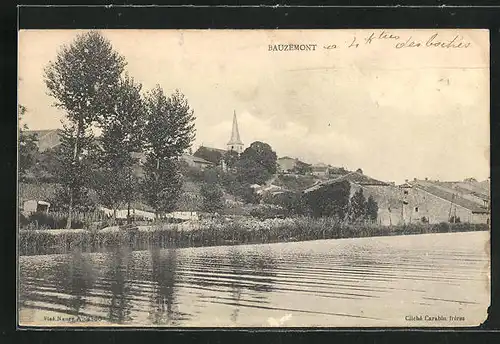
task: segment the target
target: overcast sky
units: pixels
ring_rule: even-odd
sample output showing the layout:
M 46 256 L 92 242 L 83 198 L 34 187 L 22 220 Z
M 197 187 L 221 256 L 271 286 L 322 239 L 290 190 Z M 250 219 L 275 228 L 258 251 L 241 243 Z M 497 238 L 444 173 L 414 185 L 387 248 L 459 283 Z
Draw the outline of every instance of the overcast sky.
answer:
M 382 30 L 231 31 L 103 30 L 103 34 L 128 63 L 126 69 L 147 91 L 159 83 L 168 94 L 178 87 L 186 96 L 195 111 L 197 132 L 194 149 L 201 145 L 225 148 L 230 135 L 233 110 L 237 113 L 241 137 L 246 146 L 257 140 L 269 143 L 279 156 L 292 156 L 311 163 L 322 162 L 351 169 L 362 168 L 366 174 L 382 180 L 399 182 L 416 177 L 446 180 L 457 180 L 472 176 L 482 180 L 489 177 L 489 32 L 479 30 L 421 31 L 387 30 L 386 34 L 400 37 L 366 41 L 372 32 L 379 37 Z M 19 102 L 29 109 L 23 121 L 32 129 L 50 129 L 59 127 L 64 114 L 51 106 L 53 100 L 47 95 L 43 77 L 43 68 L 55 57 L 60 46 L 71 42 L 80 31 L 45 30 L 41 31 L 21 31 L 19 35 Z M 269 51 L 269 45 L 285 43 L 316 44 L 314 51 Z M 454 45 L 470 43 L 467 48 L 429 47 L 425 44 L 435 32 L 439 34 L 431 42 L 449 42 L 455 37 Z M 409 47 L 411 41 L 421 43 L 421 47 Z M 336 49 L 325 48 L 336 44 Z

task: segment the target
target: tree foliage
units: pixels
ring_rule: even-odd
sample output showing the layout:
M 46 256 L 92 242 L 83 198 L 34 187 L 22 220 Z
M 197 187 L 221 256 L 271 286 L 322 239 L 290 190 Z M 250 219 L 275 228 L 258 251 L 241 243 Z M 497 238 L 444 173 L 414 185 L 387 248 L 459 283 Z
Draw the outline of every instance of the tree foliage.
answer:
M 272 196 L 271 203 L 277 205 L 281 207 L 285 210 L 285 214 L 288 216 L 297 215 L 307 215 L 308 211 L 307 206 L 304 199 L 300 193 L 294 192 L 284 192 L 279 194 Z
M 228 152 L 227 150 L 223 156 L 223 159 L 225 164 L 228 169 L 232 169 L 236 167 L 237 164 L 239 159 L 239 155 L 236 151 L 232 150 L 229 150 Z
M 276 167 L 277 155 L 267 143 L 256 141 L 251 144 L 241 155 L 239 160 L 236 165 L 239 181 L 251 184 L 264 184 L 272 175 L 276 173 L 277 165 Z
M 355 222 L 362 221 L 366 218 L 367 214 L 367 202 L 365 197 L 363 193 L 363 189 L 359 188 L 354 194 L 351 198 L 350 203 L 349 211 L 349 215 L 351 222 Z
M 18 162 L 19 176 L 21 180 L 24 180 L 29 169 L 33 167 L 35 163 L 38 150 L 37 143 L 37 138 L 33 135 L 27 134 L 26 131 L 28 128 L 26 124 L 22 125 L 19 125 L 18 154 Z M 19 123 L 27 111 L 26 107 L 19 105 L 18 108 L 18 118 Z
M 305 175 L 312 172 L 312 165 L 310 164 L 305 163 L 299 160 L 298 160 L 292 170 L 292 172 L 297 174 L 304 175 Z
M 66 124 L 59 134 L 61 143 L 58 148 L 57 163 L 55 172 L 57 175 L 57 179 L 61 186 L 59 193 L 59 199 L 64 199 L 67 203 L 67 208 L 65 205 L 65 210 L 69 211 L 87 208 L 89 187 L 93 184 L 92 176 L 95 168 L 94 162 L 90 154 L 94 148 L 94 138 L 91 132 L 86 132 L 79 140 L 79 146 L 83 153 L 75 160 L 74 155 L 76 138 L 74 127 Z M 68 218 L 69 226 L 71 221 L 69 216 Z
M 179 197 L 182 184 L 182 176 L 178 164 L 180 163 L 175 159 L 171 158 L 155 159 L 151 154 L 147 159 L 144 165 L 145 175 L 142 187 L 145 200 L 156 212 L 158 216 L 175 210 L 176 205 Z
M 195 137 L 194 111 L 190 107 L 184 95 L 177 89 L 168 99 L 161 87 L 158 85 L 147 94 L 145 102 L 147 111 L 147 125 L 146 123 L 147 149 L 158 157 L 178 157 L 190 147 Z
M 35 161 L 32 167 L 30 168 L 29 173 L 36 181 L 41 182 L 54 183 L 58 183 L 59 181 L 58 177 L 61 170 L 60 162 L 59 157 L 61 153 L 61 146 L 53 147 L 42 152 L 38 152 L 35 157 Z
M 348 213 L 350 192 L 350 183 L 347 181 L 342 181 L 340 182 L 331 184 L 307 193 L 303 196 L 311 215 L 315 217 L 335 217 L 341 221 L 345 220 Z
M 96 159 L 100 170 L 96 174 L 96 189 L 102 204 L 116 211 L 119 206 L 130 202 L 135 190 L 134 166 L 138 163 L 138 159 L 134 153 L 142 152 L 143 144 L 143 135 L 146 117 L 144 105 L 140 94 L 141 86 L 131 78 L 126 76 L 118 83 L 113 112 L 99 119 L 99 127 L 103 130 Z
M 167 98 L 161 86 L 157 86 L 148 93 L 145 100 L 147 119 L 145 127 L 146 149 L 145 178 L 143 191 L 145 198 L 150 206 L 155 209 L 157 214 L 172 211 L 178 199 L 182 184 L 179 162 L 178 160 L 182 153 L 190 147 L 195 136 L 194 119 L 194 113 L 183 94 L 176 90 L 174 94 Z
M 110 42 L 97 31 L 93 31 L 77 36 L 72 44 L 62 46 L 56 57 L 55 61 L 51 61 L 45 69 L 44 80 L 48 90 L 48 94 L 55 99 L 54 105 L 64 111 L 68 123 L 65 127 L 61 136 L 64 146 L 61 156 L 64 160 L 62 164 L 64 169 L 62 177 L 65 189 L 69 194 L 68 210 L 69 212 L 67 228 L 71 228 L 72 213 L 73 203 L 83 189 L 86 169 L 82 164 L 82 155 L 87 153 L 93 138 L 90 129 L 96 120 L 101 119 L 114 112 L 116 103 L 115 99 L 120 77 L 126 64 L 123 57 L 113 50 Z
M 373 197 L 373 196 L 370 195 L 367 200 L 366 209 L 366 214 L 369 220 L 373 222 L 375 222 L 377 220 L 378 216 L 378 208 L 379 210 L 378 204 Z
M 91 31 L 77 36 L 71 45 L 62 46 L 56 57 L 55 61 L 51 61 L 45 69 L 45 83 L 51 96 L 56 99 L 55 106 L 64 110 L 69 120 L 76 123 L 82 121 L 86 124 L 94 121 L 99 117 L 104 117 L 113 111 L 116 86 L 126 65 L 124 58 L 114 51 L 110 42 L 97 31 Z
M 224 205 L 224 197 L 221 187 L 216 183 L 205 183 L 201 186 L 202 206 L 203 210 L 211 213 L 215 212 L 219 212 L 223 209 Z

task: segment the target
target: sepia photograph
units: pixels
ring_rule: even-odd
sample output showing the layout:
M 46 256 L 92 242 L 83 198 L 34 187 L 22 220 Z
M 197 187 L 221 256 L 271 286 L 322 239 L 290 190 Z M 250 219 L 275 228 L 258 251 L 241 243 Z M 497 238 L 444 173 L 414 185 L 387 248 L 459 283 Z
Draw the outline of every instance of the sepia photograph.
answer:
M 489 31 L 476 29 L 242 30 L 29 30 L 18 31 L 17 321 L 19 327 L 213 328 L 236 327 L 383 328 L 479 327 L 487 318 L 490 304 L 490 70 Z

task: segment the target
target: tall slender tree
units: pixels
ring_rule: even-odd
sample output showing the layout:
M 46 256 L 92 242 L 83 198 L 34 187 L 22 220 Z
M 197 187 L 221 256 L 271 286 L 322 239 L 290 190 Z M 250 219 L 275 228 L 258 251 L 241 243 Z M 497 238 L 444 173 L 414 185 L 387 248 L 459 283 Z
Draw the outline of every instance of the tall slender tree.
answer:
M 88 148 L 85 144 L 91 136 L 91 126 L 99 118 L 104 117 L 113 112 L 115 103 L 114 99 L 119 81 L 126 64 L 123 57 L 113 50 L 111 43 L 97 31 L 91 31 L 86 33 L 78 35 L 72 44 L 62 46 L 55 60 L 50 62 L 45 70 L 44 80 L 48 90 L 48 94 L 56 99 L 54 106 L 64 110 L 68 124 L 64 131 L 64 139 L 72 144 L 72 154 L 65 153 L 62 157 L 66 159 L 66 165 L 72 166 L 65 171 L 68 175 L 65 179 L 66 183 L 65 187 L 69 194 L 68 219 L 67 228 L 71 228 L 73 205 L 75 198 L 79 193 L 79 189 L 83 187 L 78 181 L 84 170 L 81 165 L 82 155 Z
M 99 125 L 102 130 L 98 152 L 96 159 L 99 167 L 96 180 L 97 184 L 96 190 L 102 203 L 112 209 L 115 217 L 117 208 L 126 202 L 129 210 L 136 183 L 133 175 L 134 167 L 139 162 L 138 154 L 143 150 L 143 134 L 146 117 L 144 104 L 140 93 L 142 86 L 127 75 L 120 82 L 117 89 L 113 112 L 98 119 Z
M 76 162 L 74 158 L 75 147 L 77 139 L 75 135 L 75 127 L 70 123 L 66 123 L 60 133 L 60 139 L 61 143 L 57 151 L 57 167 L 56 174 L 61 185 L 56 193 L 56 197 L 53 201 L 56 207 L 68 212 L 69 215 L 67 225 L 71 225 L 71 215 L 74 210 L 86 211 L 93 207 L 89 197 L 89 189 L 91 172 L 93 169 L 93 162 L 90 155 L 93 149 L 94 138 L 91 132 L 87 132 L 79 138 L 79 146 L 83 151 L 78 157 Z
M 147 113 L 147 122 L 145 127 L 146 147 L 146 161 L 144 165 L 145 177 L 143 190 L 147 201 L 151 207 L 155 209 L 157 216 L 173 210 L 179 195 L 182 184 L 178 161 L 181 154 L 190 147 L 195 135 L 194 119 L 195 120 L 194 112 L 190 107 L 185 96 L 177 89 L 168 99 L 161 87 L 158 85 L 147 94 L 145 101 Z

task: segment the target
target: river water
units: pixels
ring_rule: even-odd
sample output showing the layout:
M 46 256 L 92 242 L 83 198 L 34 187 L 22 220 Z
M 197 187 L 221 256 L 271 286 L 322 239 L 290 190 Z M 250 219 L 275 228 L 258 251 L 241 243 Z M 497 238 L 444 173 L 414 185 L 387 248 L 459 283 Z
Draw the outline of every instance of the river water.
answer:
M 402 326 L 407 327 L 479 325 L 485 319 L 490 297 L 489 232 L 471 232 L 388 237 L 326 240 L 258 245 L 136 251 L 122 248 L 106 253 L 30 256 L 20 256 L 19 274 L 19 321 L 21 325 L 54 326 L 188 326 L 205 327 L 224 326 L 345 327 Z

